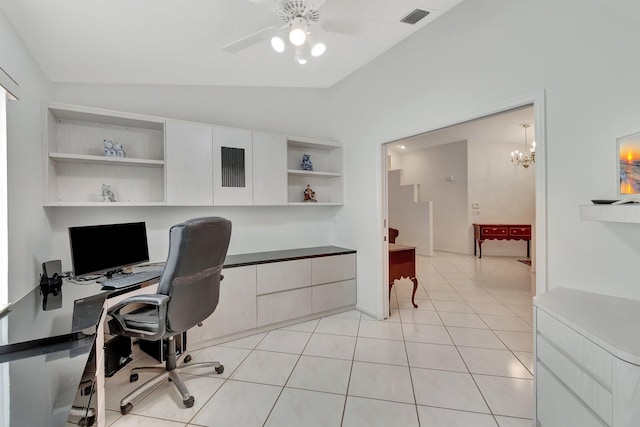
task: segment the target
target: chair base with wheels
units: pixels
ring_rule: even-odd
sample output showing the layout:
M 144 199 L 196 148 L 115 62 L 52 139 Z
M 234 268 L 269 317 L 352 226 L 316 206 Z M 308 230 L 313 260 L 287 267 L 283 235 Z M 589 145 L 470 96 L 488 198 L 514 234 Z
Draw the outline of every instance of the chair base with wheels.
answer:
M 195 398 L 191 396 L 184 382 L 178 374 L 182 370 L 191 370 L 195 368 L 213 368 L 218 375 L 224 373 L 224 366 L 217 362 L 202 362 L 185 365 L 192 360 L 190 355 L 184 355 L 183 366 L 177 367 L 176 345 L 174 337 L 169 337 L 167 340 L 167 352 L 165 362 L 165 367 L 155 366 L 133 367 L 130 372 L 130 382 L 136 382 L 139 378 L 139 373 L 156 373 L 156 375 L 121 399 L 120 404 L 121 413 L 125 415 L 131 411 L 133 407 L 133 403 L 140 395 L 153 388 L 160 383 L 166 380 L 171 381 L 175 386 L 181 395 L 185 408 L 191 408 L 195 402 Z

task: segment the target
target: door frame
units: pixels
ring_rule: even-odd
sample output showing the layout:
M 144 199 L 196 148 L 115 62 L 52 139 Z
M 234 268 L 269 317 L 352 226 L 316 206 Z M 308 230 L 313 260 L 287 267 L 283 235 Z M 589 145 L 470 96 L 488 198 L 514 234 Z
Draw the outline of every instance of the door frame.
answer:
M 387 160 L 388 144 L 422 134 L 489 116 L 498 114 L 529 105 L 533 105 L 536 147 L 535 178 L 535 219 L 534 230 L 535 236 L 534 253 L 536 278 L 535 283 L 535 293 L 539 294 L 548 291 L 548 281 L 547 258 L 548 254 L 547 241 L 547 195 L 546 170 L 547 154 L 546 131 L 546 113 L 545 109 L 546 95 L 543 89 L 539 93 L 512 100 L 469 116 L 458 118 L 415 134 L 409 135 L 381 143 L 380 150 L 382 158 L 381 195 L 380 194 L 381 208 L 380 212 L 383 226 L 382 245 L 382 278 L 380 291 L 382 296 L 381 318 L 387 318 L 389 314 L 388 257 L 388 224 L 388 164 Z

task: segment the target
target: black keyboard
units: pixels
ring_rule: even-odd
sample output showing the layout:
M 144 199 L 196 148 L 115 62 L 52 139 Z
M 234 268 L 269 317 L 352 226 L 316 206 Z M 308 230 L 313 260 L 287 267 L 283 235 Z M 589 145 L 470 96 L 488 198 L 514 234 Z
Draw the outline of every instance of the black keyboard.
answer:
M 143 271 L 134 273 L 118 275 L 101 283 L 102 287 L 106 289 L 119 289 L 131 286 L 155 279 L 162 275 L 162 270 L 153 270 L 149 271 Z

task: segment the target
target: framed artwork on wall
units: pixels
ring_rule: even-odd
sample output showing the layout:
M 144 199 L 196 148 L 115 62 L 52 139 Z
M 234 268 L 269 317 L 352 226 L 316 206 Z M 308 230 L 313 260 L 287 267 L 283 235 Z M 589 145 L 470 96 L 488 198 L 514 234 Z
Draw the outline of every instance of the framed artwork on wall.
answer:
M 635 198 L 640 199 L 640 131 L 633 134 L 621 137 L 617 139 L 617 163 L 618 167 L 617 190 L 618 196 L 624 198 Z

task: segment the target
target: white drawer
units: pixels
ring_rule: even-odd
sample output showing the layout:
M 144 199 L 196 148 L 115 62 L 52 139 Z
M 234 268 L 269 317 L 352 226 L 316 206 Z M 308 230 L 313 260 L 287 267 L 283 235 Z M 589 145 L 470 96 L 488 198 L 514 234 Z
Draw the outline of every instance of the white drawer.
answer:
M 302 260 L 297 260 L 257 265 L 257 294 L 259 295 L 311 286 L 311 260 L 307 259 Z
M 599 427 L 606 426 L 595 416 L 562 385 L 538 362 L 536 366 L 537 412 L 537 422 L 543 427 L 567 427 L 571 426 L 588 427 Z
M 356 301 L 356 280 L 349 280 L 346 281 L 314 286 L 312 289 L 312 305 L 313 313 L 318 313 L 329 310 L 346 306 L 355 305 Z
M 537 333 L 552 343 L 577 362 L 588 372 L 609 388 L 611 388 L 612 382 L 613 356 L 605 350 L 556 319 L 539 309 L 536 310 L 536 325 Z
M 312 289 L 311 287 L 259 296 L 257 298 L 258 327 L 293 319 L 311 314 Z
M 537 343 L 537 356 L 539 361 L 563 383 L 563 385 L 569 389 L 601 418 L 608 424 L 612 424 L 612 393 L 604 387 L 578 365 L 568 358 L 567 355 L 557 349 L 542 336 L 538 336 Z
M 356 254 L 348 254 L 344 255 L 339 255 L 315 258 L 312 258 L 312 284 L 314 285 L 334 282 L 352 279 L 356 278 Z

